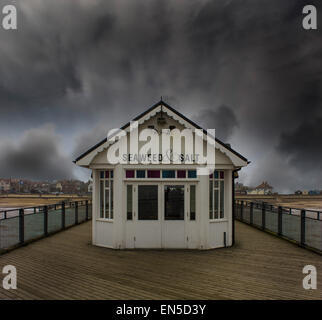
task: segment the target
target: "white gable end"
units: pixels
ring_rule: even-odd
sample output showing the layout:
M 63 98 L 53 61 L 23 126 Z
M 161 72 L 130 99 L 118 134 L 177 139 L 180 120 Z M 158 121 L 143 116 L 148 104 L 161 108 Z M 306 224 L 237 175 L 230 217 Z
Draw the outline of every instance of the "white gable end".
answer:
M 186 128 L 194 130 L 194 129 L 198 129 L 195 125 L 191 123 L 166 106 L 161 104 L 160 104 L 137 119 L 139 126 L 139 132 L 144 129 L 152 126 L 160 133 L 162 129 L 169 129 L 170 126 L 173 126 L 181 131 Z M 89 167 L 93 165 L 108 164 L 107 159 L 106 152 L 112 143 L 113 142 L 106 141 L 75 161 L 78 166 Z M 216 164 L 221 164 L 226 165 L 230 164 L 236 167 L 242 167 L 247 165 L 247 160 L 243 158 L 221 143 L 217 141 L 215 142 L 216 152 Z M 166 124 L 161 126 L 157 119 L 161 117 L 162 112 L 162 118 L 165 118 Z M 130 125 L 123 129 L 128 133 L 130 132 Z M 204 134 L 204 150 L 206 147 L 206 137 Z M 139 148 L 146 143 L 147 142 L 140 142 Z M 128 138 L 129 140 L 129 133 Z

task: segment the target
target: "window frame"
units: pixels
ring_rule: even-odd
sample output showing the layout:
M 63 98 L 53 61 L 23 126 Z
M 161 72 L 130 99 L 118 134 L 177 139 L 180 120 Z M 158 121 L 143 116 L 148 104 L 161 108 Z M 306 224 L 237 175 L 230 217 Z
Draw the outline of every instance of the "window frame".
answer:
M 99 220 L 110 221 L 114 221 L 114 174 L 113 170 L 109 169 L 110 170 L 100 170 L 99 173 L 99 191 L 100 189 L 99 196 Z M 103 182 L 103 217 L 102 214 L 102 196 L 101 192 L 102 190 L 101 185 Z M 106 203 L 107 205 L 106 198 L 106 191 L 108 191 L 108 210 L 106 210 L 107 208 Z M 106 175 L 106 172 L 109 172 L 108 177 L 107 179 Z M 103 173 L 103 179 L 102 176 L 102 171 Z
M 227 175 L 224 170 L 214 170 L 219 173 L 218 174 L 217 178 L 214 171 L 212 175 L 209 175 L 209 185 L 208 183 L 209 189 L 209 220 L 212 221 L 217 221 L 224 220 L 226 219 L 225 200 L 225 176 Z M 218 200 L 217 202 L 215 201 L 216 197 L 216 191 L 218 196 Z M 223 185 L 222 189 L 223 191 L 223 196 L 221 193 L 221 185 Z M 223 198 L 223 206 L 221 207 L 221 201 Z M 221 178 L 221 172 L 223 172 L 223 178 Z M 212 183 L 212 190 L 210 190 L 210 186 Z M 221 215 L 221 210 L 222 208 L 222 213 Z M 210 210 L 212 207 L 212 211 Z M 218 210 L 217 212 L 216 214 L 216 210 Z
M 134 219 L 134 185 L 132 184 L 126 184 L 126 220 L 129 221 L 133 221 Z M 129 211 L 129 195 L 131 195 L 131 211 Z M 129 218 L 129 213 L 131 214 L 131 218 Z M 129 188 L 131 189 L 129 193 Z
M 197 212 L 196 214 L 197 208 L 197 185 L 195 184 L 189 184 L 189 218 L 188 216 L 189 221 L 196 221 L 197 219 Z M 194 194 L 194 211 L 192 211 L 192 194 Z M 193 192 L 191 191 L 194 190 Z

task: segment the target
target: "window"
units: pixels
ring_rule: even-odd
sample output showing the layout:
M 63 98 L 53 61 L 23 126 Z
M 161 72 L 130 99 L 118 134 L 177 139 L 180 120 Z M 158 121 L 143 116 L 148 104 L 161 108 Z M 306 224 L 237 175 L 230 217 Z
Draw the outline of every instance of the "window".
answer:
M 99 204 L 100 202 L 100 218 L 113 220 L 113 211 L 114 207 L 113 198 L 113 173 L 112 169 L 107 171 L 100 171 L 100 193 L 99 198 L 100 196 Z
M 188 178 L 197 178 L 197 175 L 196 170 L 188 170 Z
M 126 178 L 134 178 L 135 176 L 135 170 L 126 170 Z
M 183 185 L 181 186 L 165 186 L 164 189 L 164 194 L 165 220 L 184 220 L 184 187 Z
M 138 178 L 145 178 L 146 177 L 145 170 L 138 170 L 136 171 L 137 177 Z
M 162 178 L 175 178 L 175 170 L 163 170 L 162 173 Z
M 214 174 L 209 175 L 209 219 L 213 220 L 214 219 L 223 219 L 225 215 L 224 210 L 224 171 L 221 171 L 215 170 Z
M 190 220 L 196 220 L 196 187 L 195 185 L 191 185 L 190 188 Z
M 149 170 L 147 171 L 148 175 L 148 178 L 160 178 L 160 171 L 158 170 Z
M 177 170 L 177 178 L 186 178 L 186 171 L 184 170 Z
M 193 169 L 189 170 L 160 170 L 156 169 L 148 170 L 141 170 L 127 169 L 129 170 L 125 170 L 125 178 L 128 179 L 182 179 L 196 179 L 197 177 L 197 170 Z
M 127 220 L 132 220 L 133 216 L 133 186 L 131 185 L 127 185 Z
M 141 220 L 158 220 L 158 186 L 156 185 L 139 185 L 138 188 L 138 219 Z

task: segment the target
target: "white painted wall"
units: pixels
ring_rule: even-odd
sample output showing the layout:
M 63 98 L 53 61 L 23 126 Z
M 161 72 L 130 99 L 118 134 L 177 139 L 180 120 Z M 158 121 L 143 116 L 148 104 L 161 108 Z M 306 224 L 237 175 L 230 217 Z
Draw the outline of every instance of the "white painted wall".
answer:
M 225 218 L 215 221 L 209 221 L 209 180 L 208 176 L 200 176 L 197 181 L 182 182 L 173 180 L 168 182 L 162 181 L 147 182 L 142 180 L 139 184 L 159 184 L 159 221 L 137 221 L 137 213 L 138 211 L 136 198 L 137 190 L 137 181 L 130 181 L 125 179 L 125 171 L 122 165 L 117 165 L 114 169 L 114 221 L 108 221 L 99 218 L 99 170 L 93 170 L 93 244 L 116 249 L 129 248 L 177 248 L 208 249 L 224 247 L 224 232 L 226 232 L 226 246 L 232 245 L 232 170 L 225 170 Z M 188 192 L 186 194 L 185 221 L 163 221 L 163 188 L 165 184 L 185 184 L 185 191 L 190 183 L 196 184 L 196 220 L 191 222 L 188 216 L 190 200 Z M 132 222 L 126 219 L 126 183 L 133 183 L 134 187 L 133 203 L 134 207 Z

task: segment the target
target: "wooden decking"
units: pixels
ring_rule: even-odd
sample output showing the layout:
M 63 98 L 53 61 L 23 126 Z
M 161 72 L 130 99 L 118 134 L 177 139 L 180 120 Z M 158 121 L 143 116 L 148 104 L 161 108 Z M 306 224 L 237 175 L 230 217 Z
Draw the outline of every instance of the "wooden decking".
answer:
M 90 222 L 88 222 L 0 256 L 0 270 L 6 265 L 11 264 L 17 267 L 18 289 L 7 291 L 1 288 L 2 279 L 0 274 L 0 299 L 322 299 L 322 259 L 319 255 L 241 223 L 236 224 L 236 245 L 232 248 L 202 251 L 175 250 L 171 251 L 153 250 L 131 251 L 117 251 L 91 246 L 90 241 Z M 308 264 L 315 265 L 318 273 L 318 290 L 307 291 L 302 288 L 302 267 Z

